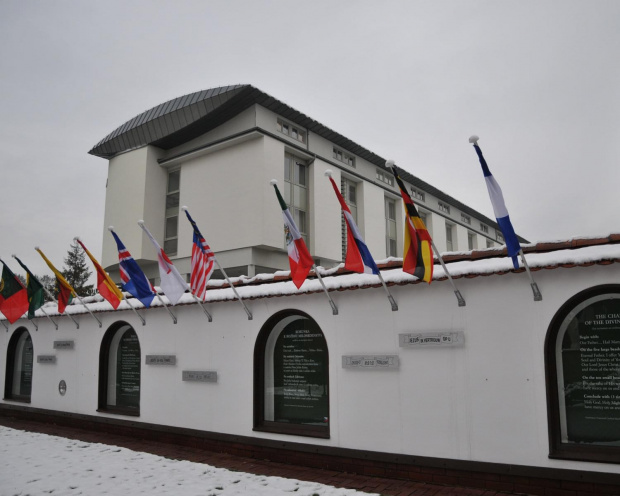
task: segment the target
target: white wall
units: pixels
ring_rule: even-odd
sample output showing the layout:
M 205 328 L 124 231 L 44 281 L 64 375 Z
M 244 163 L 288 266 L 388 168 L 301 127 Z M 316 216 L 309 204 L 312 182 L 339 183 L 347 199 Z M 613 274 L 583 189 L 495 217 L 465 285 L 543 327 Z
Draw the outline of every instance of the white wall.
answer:
M 300 295 L 247 301 L 255 317 L 250 322 L 237 301 L 208 304 L 214 320 L 211 324 L 194 304 L 174 308 L 179 323 L 175 326 L 164 309 L 140 311 L 147 319 L 144 327 L 130 311 L 98 313 L 104 327 L 100 329 L 88 314 L 78 316 L 79 331 L 67 317 L 57 317 L 61 328 L 56 332 L 45 319 L 38 319 L 39 331 L 34 332 L 29 322 L 22 320 L 0 335 L 0 351 L 5 358 L 9 337 L 20 325 L 29 328 L 36 354 L 57 355 L 57 364 L 34 364 L 31 407 L 109 417 L 116 415 L 97 412 L 98 357 L 101 340 L 107 328 L 121 319 L 133 325 L 139 337 L 142 355 L 141 414 L 138 421 L 240 435 L 377 451 L 468 460 L 620 473 L 618 465 L 548 459 L 547 415 L 543 345 L 550 321 L 562 304 L 579 291 L 595 285 L 618 282 L 620 267 L 615 265 L 536 272 L 536 279 L 545 299 L 534 303 L 525 273 L 457 280 L 468 306 L 459 308 L 448 282 L 391 287 L 400 309 L 393 313 L 382 288 L 331 293 L 340 311 L 334 317 L 323 294 Z M 253 350 L 261 325 L 277 311 L 293 308 L 303 310 L 315 319 L 325 335 L 330 355 L 330 439 L 315 439 L 253 431 Z M 398 347 L 399 332 L 464 331 L 466 344 L 461 348 L 413 349 Z M 341 359 L 344 354 L 398 354 L 401 368 L 383 371 L 342 369 Z M 220 376 L 217 384 L 181 382 L 181 370 L 216 370 Z M 144 365 L 146 354 L 175 354 L 177 366 Z M 75 350 L 53 350 L 53 340 L 75 340 Z M 67 395 L 59 396 L 58 381 L 67 381 Z M 0 384 L 4 383 L 5 367 L 1 367 Z

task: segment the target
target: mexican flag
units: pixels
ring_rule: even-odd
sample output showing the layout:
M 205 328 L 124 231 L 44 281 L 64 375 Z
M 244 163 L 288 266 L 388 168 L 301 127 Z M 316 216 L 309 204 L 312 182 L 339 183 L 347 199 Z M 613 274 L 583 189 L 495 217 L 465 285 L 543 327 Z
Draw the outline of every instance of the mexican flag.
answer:
M 29 304 L 27 292 L 22 284 L 7 266 L 3 263 L 2 277 L 0 281 L 0 310 L 7 318 L 12 325 L 17 320 L 29 309 Z
M 289 260 L 291 271 L 291 278 L 298 289 L 301 287 L 314 263 L 314 262 L 287 206 L 279 191 L 275 182 L 272 182 L 279 202 L 282 209 L 284 220 L 284 226 Z

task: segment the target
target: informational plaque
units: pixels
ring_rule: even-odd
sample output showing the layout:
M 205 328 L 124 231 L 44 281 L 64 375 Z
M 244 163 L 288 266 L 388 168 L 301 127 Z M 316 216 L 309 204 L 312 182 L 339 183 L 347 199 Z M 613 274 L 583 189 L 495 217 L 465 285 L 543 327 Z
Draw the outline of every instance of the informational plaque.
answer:
M 200 382 L 217 383 L 217 371 L 182 371 L 182 380 L 190 382 Z
M 445 332 L 413 333 L 405 334 L 399 334 L 399 346 L 402 347 L 420 348 L 429 347 L 454 347 L 463 346 L 464 342 L 464 335 L 463 331 L 457 331 L 451 332 L 447 331 Z
M 604 298 L 595 298 L 575 315 L 569 317 L 564 323 L 566 330 L 562 341 L 561 354 L 563 389 L 566 417 L 566 434 L 569 442 L 620 445 L 620 299 Z
M 176 365 L 176 355 L 146 355 L 146 365 Z
M 139 408 L 140 396 L 140 348 L 138 338 L 135 332 L 130 329 L 124 333 L 119 343 L 117 356 L 116 373 L 116 405 L 129 408 Z
M 37 358 L 37 363 L 46 364 L 55 364 L 56 362 L 56 356 L 54 355 L 38 355 Z
M 54 346 L 53 344 L 54 349 L 63 350 L 73 350 L 74 348 L 74 341 L 72 340 L 66 340 L 62 341 L 54 341 Z
M 24 341 L 24 345 L 21 352 L 21 362 L 19 390 L 19 395 L 27 396 L 31 396 L 33 363 L 34 358 L 32 341 L 29 333 Z
M 375 369 L 397 369 L 399 366 L 399 359 L 398 355 L 358 355 L 342 356 L 342 364 L 343 368 Z
M 308 319 L 298 319 L 288 324 L 279 335 L 274 348 L 274 421 L 313 425 L 327 425 L 329 413 L 328 404 L 328 356 L 325 338 L 314 322 Z

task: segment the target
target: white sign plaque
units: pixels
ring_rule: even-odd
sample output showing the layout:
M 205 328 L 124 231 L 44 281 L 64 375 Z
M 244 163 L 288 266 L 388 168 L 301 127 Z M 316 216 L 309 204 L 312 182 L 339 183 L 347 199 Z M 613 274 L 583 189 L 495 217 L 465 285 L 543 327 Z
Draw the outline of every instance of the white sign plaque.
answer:
M 399 334 L 399 347 L 412 347 L 416 348 L 431 347 L 450 347 L 463 346 L 464 342 L 464 335 L 463 331 L 456 331 L 452 332 L 413 333 L 405 334 Z
M 182 380 L 192 382 L 202 382 L 217 383 L 217 371 L 182 371 Z
M 342 364 L 343 368 L 356 368 L 379 369 L 395 369 L 399 367 L 399 359 L 398 355 L 352 355 L 348 356 L 342 356 Z
M 146 355 L 145 365 L 176 365 L 176 355 Z
M 56 356 L 54 355 L 38 355 L 37 358 L 37 363 L 48 364 L 55 364 L 56 362 Z
M 54 349 L 70 350 L 74 349 L 74 341 L 72 340 L 66 340 L 64 341 L 54 341 L 54 346 L 53 344 Z

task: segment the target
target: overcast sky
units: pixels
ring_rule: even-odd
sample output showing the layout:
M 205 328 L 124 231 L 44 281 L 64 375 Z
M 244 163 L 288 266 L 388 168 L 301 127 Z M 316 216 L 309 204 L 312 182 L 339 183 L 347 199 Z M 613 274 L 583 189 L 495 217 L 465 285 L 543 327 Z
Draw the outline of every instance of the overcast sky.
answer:
M 33 246 L 38 244 L 59 269 L 75 235 L 99 258 L 101 253 L 107 161 L 87 154 L 98 141 L 132 117 L 163 102 L 191 92 L 231 84 L 251 84 L 403 168 L 491 218 L 493 213 L 477 158 L 467 138 L 476 133 L 491 170 L 501 186 L 516 232 L 532 241 L 620 232 L 620 159 L 620 1 L 527 0 L 509 1 L 266 1 L 106 0 L 102 2 L 0 0 L 0 256 L 17 272 L 13 252 L 37 274 L 49 273 Z M 210 240 L 218 233 L 204 233 Z

